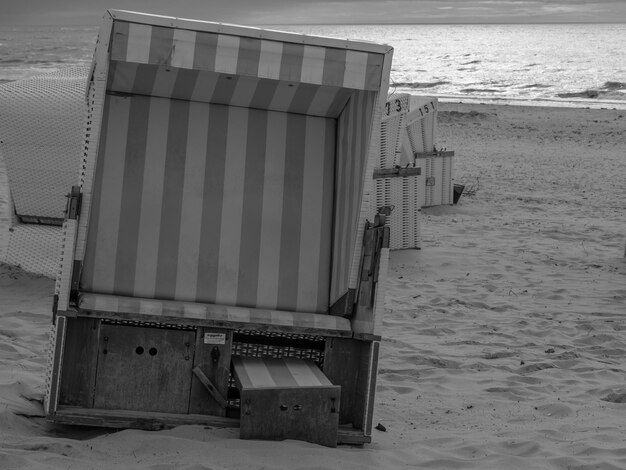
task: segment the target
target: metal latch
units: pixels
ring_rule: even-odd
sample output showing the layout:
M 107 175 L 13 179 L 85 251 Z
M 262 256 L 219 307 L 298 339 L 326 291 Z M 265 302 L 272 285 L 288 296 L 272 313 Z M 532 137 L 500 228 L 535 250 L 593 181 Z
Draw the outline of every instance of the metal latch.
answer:
M 82 194 L 80 190 L 80 186 L 74 185 L 72 188 L 70 193 L 66 195 L 67 199 L 66 211 L 66 218 L 73 220 L 77 219 L 80 214 L 80 211 L 82 199 Z

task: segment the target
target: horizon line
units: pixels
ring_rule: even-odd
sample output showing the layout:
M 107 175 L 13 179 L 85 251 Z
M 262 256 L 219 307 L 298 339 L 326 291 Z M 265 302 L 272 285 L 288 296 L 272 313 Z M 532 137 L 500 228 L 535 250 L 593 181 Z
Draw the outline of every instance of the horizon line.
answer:
M 439 25 L 443 26 L 470 25 L 558 25 L 581 24 L 607 24 L 626 25 L 626 21 L 600 21 L 561 21 L 557 22 L 553 21 L 499 21 L 495 22 L 465 21 L 454 22 L 446 21 L 413 22 L 409 21 L 405 22 L 328 22 L 315 22 L 307 23 L 303 22 L 251 23 L 245 23 L 250 26 L 406 26 L 411 25 L 420 26 Z M 41 23 L 23 24 L 4 24 L 0 22 L 0 27 L 60 27 L 99 27 L 101 23 L 75 24 L 45 24 Z M 198 20 L 219 23 L 236 24 L 229 21 L 205 20 Z

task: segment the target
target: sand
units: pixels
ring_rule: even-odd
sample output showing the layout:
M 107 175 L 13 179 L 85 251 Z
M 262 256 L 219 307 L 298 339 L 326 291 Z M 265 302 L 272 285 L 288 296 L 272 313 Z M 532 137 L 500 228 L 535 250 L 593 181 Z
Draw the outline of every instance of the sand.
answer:
M 238 440 L 238 430 L 186 426 L 157 432 L 96 430 L 51 426 L 41 417 L 53 281 L 9 266 L 0 266 L 0 468 L 109 469 L 403 469 L 626 469 L 626 261 L 624 257 L 626 184 L 626 111 L 458 104 L 441 104 L 437 145 L 455 151 L 455 180 L 467 188 L 458 205 L 424 209 L 422 250 L 392 251 L 389 274 L 374 423 L 383 425 L 387 431 L 373 430 L 373 443 L 360 448 L 346 446 L 330 449 L 298 441 L 271 442 Z

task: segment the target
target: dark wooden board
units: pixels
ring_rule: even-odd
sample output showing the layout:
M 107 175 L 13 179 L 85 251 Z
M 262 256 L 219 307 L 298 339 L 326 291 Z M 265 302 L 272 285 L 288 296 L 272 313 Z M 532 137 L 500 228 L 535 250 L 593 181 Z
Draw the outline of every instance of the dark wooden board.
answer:
M 61 377 L 59 392 L 59 404 L 76 406 L 93 407 L 98 348 L 98 339 L 100 320 L 85 318 L 66 318 L 66 334 L 62 358 Z
M 228 383 L 230 368 L 232 337 L 232 331 L 220 329 L 198 328 L 196 337 L 194 367 L 199 367 L 203 374 L 207 377 L 218 393 L 223 399 L 227 399 Z M 209 414 L 219 416 L 226 416 L 226 407 L 211 395 L 198 376 L 195 373 L 192 379 L 189 413 Z
M 195 344 L 195 331 L 103 324 L 100 329 L 98 361 L 94 404 L 95 408 L 174 413 L 188 413 L 192 377 L 193 355 Z
M 340 386 L 325 387 L 278 389 L 250 389 L 241 391 L 240 438 L 245 439 L 256 439 L 273 440 L 296 439 L 331 447 L 336 447 L 337 441 L 340 395 Z
M 342 390 L 341 403 L 340 425 L 350 424 L 365 435 L 371 435 L 373 410 L 377 377 L 377 370 L 379 347 L 378 342 L 334 338 L 327 342 L 327 347 L 325 353 L 324 372 L 333 384 L 340 385 Z
M 234 428 L 239 427 L 239 420 L 213 416 L 193 414 L 180 414 L 119 410 L 88 409 L 71 407 L 60 407 L 49 419 L 57 423 L 88 426 L 115 428 L 119 429 L 130 428 L 149 430 L 157 430 L 182 425 L 201 425 L 222 428 Z
M 339 338 L 334 338 L 327 340 L 324 363 L 324 373 L 333 384 L 341 386 L 341 409 L 339 423 L 352 425 L 358 420 L 357 415 L 361 413 L 361 408 L 357 401 L 357 385 L 360 368 L 361 354 L 364 342 L 356 340 Z

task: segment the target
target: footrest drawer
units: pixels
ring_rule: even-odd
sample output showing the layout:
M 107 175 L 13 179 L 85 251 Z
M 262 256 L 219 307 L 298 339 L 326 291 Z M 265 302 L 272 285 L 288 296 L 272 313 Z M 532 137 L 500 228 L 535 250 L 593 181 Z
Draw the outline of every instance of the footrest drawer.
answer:
M 337 445 L 337 438 L 341 387 L 332 384 L 312 360 L 281 358 L 234 357 L 232 361 L 235 381 L 241 395 L 240 438 L 245 439 L 260 439 L 273 440 L 296 439 L 333 447 Z

